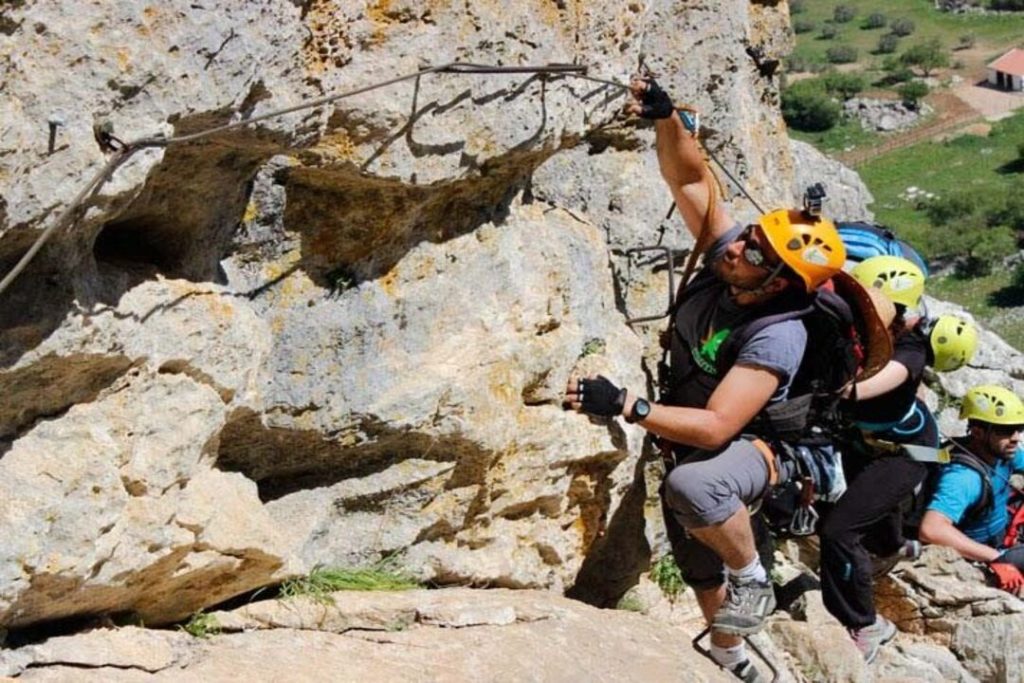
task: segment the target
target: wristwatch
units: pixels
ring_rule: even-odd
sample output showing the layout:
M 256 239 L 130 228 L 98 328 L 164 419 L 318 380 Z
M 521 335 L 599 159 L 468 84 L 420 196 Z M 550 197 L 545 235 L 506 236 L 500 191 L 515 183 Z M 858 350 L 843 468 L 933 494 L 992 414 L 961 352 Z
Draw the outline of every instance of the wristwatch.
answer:
M 649 415 L 651 410 L 651 406 L 649 402 L 642 398 L 637 398 L 633 405 L 630 413 L 626 418 L 627 422 L 632 423 L 636 423 L 646 419 Z

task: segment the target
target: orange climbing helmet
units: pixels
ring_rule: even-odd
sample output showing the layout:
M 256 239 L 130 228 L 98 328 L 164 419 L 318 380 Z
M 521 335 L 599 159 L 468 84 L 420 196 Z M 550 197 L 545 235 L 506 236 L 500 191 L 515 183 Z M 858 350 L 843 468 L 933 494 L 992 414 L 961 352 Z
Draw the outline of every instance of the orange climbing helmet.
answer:
M 841 270 L 846 258 L 846 250 L 834 224 L 827 219 L 796 210 L 779 209 L 760 216 L 757 221 L 772 247 L 784 263 L 802 279 L 808 292 L 812 291 Z

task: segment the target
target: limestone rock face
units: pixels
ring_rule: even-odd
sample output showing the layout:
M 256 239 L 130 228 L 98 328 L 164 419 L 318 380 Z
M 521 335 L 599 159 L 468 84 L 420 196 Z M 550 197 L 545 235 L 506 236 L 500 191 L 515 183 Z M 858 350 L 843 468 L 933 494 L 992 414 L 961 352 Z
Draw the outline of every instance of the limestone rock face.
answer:
M 656 495 L 661 466 L 637 427 L 562 411 L 561 400 L 568 378 L 597 373 L 644 395 L 654 389 L 660 320 L 631 325 L 626 320 L 667 311 L 670 273 L 678 274 L 693 241 L 678 220 L 652 154 L 652 125 L 620 116 L 624 82 L 641 67 L 651 68 L 676 100 L 701 111 L 702 138 L 725 189 L 724 205 L 742 222 L 758 213 L 738 184 L 766 209 L 791 204 L 809 182 L 826 181 L 836 217 L 867 218 L 868 195 L 854 175 L 786 137 L 778 107 L 778 61 L 791 47 L 786 2 L 717 1 L 449 3 L 235 0 L 174 4 L 6 2 L 0 10 L 0 262 L 4 274 L 114 156 L 96 147 L 93 125 L 111 124 L 116 142 L 187 135 L 317 100 L 317 106 L 204 137 L 141 149 L 113 168 L 0 299 L 0 526 L 0 627 L 16 629 L 64 619 L 133 613 L 149 624 L 165 623 L 320 565 L 362 566 L 392 555 L 418 577 L 440 584 L 554 589 L 599 605 L 613 605 L 666 547 Z M 298 616 L 267 607 L 220 616 L 241 630 L 219 641 L 226 655 L 166 633 L 137 657 L 120 635 L 94 634 L 85 648 L 53 641 L 9 656 L 7 670 L 58 678 L 66 667 L 167 672 L 194 661 L 197 679 L 270 661 L 287 677 L 297 653 L 315 648 L 337 666 L 366 658 L 384 679 L 424 670 L 415 647 L 450 648 L 430 665 L 465 658 L 436 677 L 463 680 L 497 652 L 433 634 L 395 660 L 342 633 L 363 616 L 323 614 L 307 604 Z M 598 632 L 601 621 L 578 605 L 537 608 L 520 597 L 455 609 L 408 605 L 386 613 L 400 624 L 512 630 L 534 614 L 540 639 L 495 631 L 526 654 L 511 677 L 531 678 L 537 651 L 551 671 L 574 671 L 560 681 L 599 676 L 667 680 L 680 670 L 677 639 L 634 617 L 618 650 Z M 905 630 L 930 639 L 886 662 L 895 676 L 922 662 L 943 676 L 961 675 L 943 653 L 979 652 L 978 677 L 1018 670 L 983 645 L 1009 639 L 1017 603 L 980 586 L 967 603 L 931 571 L 935 598 L 928 603 L 894 583 L 893 608 Z M 856 678 L 867 674 L 848 644 L 821 655 L 843 634 L 818 611 L 810 622 L 782 619 L 771 637 L 801 661 Z M 967 369 L 933 380 L 938 393 L 956 396 L 974 381 L 1024 376 L 1020 357 L 986 336 L 986 351 Z M 420 70 L 454 61 L 507 66 L 577 64 L 598 81 L 556 74 L 418 74 Z M 302 629 L 321 616 L 332 627 L 306 641 L 287 630 L 250 633 L 269 624 Z M 687 673 L 713 681 L 718 669 L 686 659 Z M 991 638 L 961 625 L 978 614 L 990 619 Z M 409 79 L 348 97 L 320 100 L 404 76 Z M 611 653 L 614 661 L 591 671 L 588 657 Z
M 598 609 L 548 593 L 525 591 L 451 589 L 390 594 L 333 593 L 328 603 L 305 599 L 257 603 L 233 612 L 218 612 L 212 615 L 222 632 L 204 640 L 173 631 L 148 631 L 136 628 L 102 629 L 74 636 L 57 638 L 0 654 L 0 672 L 27 680 L 137 681 L 142 680 L 369 680 L 425 680 L 451 682 L 476 680 L 565 682 L 583 680 L 674 680 L 684 672 L 687 681 L 712 682 L 731 680 L 729 675 L 695 652 L 680 648 L 677 628 L 627 612 Z
M 0 462 L 0 524 L 6 531 L 0 550 L 0 622 L 15 627 L 48 620 L 106 613 L 134 613 L 148 623 L 162 623 L 183 618 L 203 606 L 278 580 L 290 571 L 283 538 L 258 499 L 255 485 L 240 475 L 213 470 L 218 434 L 225 421 L 225 405 L 213 390 L 177 373 L 152 376 L 134 370 L 91 403 L 72 407 L 60 420 L 44 422 L 16 441 Z
M 631 329 L 625 318 L 667 305 L 664 273 L 636 270 L 625 250 L 662 239 L 678 253 L 693 243 L 677 221 L 663 222 L 670 200 L 651 153 L 652 126 L 620 116 L 624 91 L 603 81 L 546 74 L 429 74 L 203 138 L 135 151 L 88 195 L 69 228 L 57 231 L 12 287 L 0 295 L 0 374 L 6 390 L 0 413 L 1 465 L 21 477 L 5 504 L 10 525 L 28 525 L 10 544 L 1 625 L 20 625 L 69 616 L 133 610 L 158 623 L 313 565 L 361 565 L 399 551 L 408 569 L 434 582 L 571 589 L 599 604 L 615 600 L 645 567 L 658 531 L 654 470 L 642 457 L 642 429 L 562 412 L 560 400 L 569 376 L 600 373 L 645 394 L 653 379 L 642 363 L 653 327 Z M 788 49 L 785 5 L 746 2 L 562 3 L 355 6 L 335 0 L 238 2 L 170 8 L 118 2 L 76 7 L 45 1 L 7 3 L 0 12 L 0 179 L 0 262 L 5 272 L 64 211 L 108 159 L 93 140 L 93 125 L 112 125 L 115 142 L 186 135 L 457 61 L 501 65 L 579 64 L 593 77 L 625 83 L 645 59 L 674 97 L 702 109 L 703 139 L 716 159 L 767 204 L 784 203 L 792 167 L 777 103 L 777 59 Z M 26 515 L 25 508 L 64 511 L 68 482 L 81 480 L 103 491 L 90 498 L 77 486 L 71 499 L 93 514 Z M 204 408 L 200 425 L 178 413 L 198 401 Z M 217 517 L 215 489 L 239 511 Z M 739 218 L 755 210 L 741 199 L 732 208 Z M 217 587 L 200 598 L 197 577 Z M 186 595 L 170 606 L 163 595 Z

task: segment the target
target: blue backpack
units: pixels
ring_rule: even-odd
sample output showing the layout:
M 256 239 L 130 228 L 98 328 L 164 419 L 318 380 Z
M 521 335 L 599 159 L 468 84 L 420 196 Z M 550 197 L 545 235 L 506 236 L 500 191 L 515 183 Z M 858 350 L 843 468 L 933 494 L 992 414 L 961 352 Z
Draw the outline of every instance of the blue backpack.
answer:
M 836 227 L 847 250 L 847 260 L 858 262 L 874 256 L 885 255 L 896 256 L 908 259 L 917 265 L 926 277 L 929 275 L 926 262 L 914 248 L 904 241 L 897 238 L 891 230 L 883 226 L 865 222 L 839 222 Z

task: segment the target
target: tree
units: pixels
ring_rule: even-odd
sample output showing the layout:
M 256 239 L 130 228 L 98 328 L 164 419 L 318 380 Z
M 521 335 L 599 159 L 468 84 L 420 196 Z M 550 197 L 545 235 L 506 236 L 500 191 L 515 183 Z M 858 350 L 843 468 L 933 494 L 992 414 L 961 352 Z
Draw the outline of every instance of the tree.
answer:
M 992 0 L 990 5 L 992 9 L 1001 10 L 1006 10 L 1015 11 L 1024 10 L 1024 0 Z
M 857 74 L 833 71 L 823 76 L 822 81 L 827 92 L 838 96 L 844 101 L 853 97 L 864 90 L 866 84 L 864 78 Z
M 893 21 L 890 25 L 890 29 L 894 35 L 902 37 L 909 35 L 914 32 L 915 28 L 916 28 L 914 24 L 911 20 L 904 18 L 900 18 Z
M 949 65 L 949 55 L 943 48 L 938 39 L 934 39 L 924 43 L 914 45 L 900 56 L 903 64 L 920 67 L 924 76 L 928 76 L 937 68 Z
M 876 53 L 881 54 L 887 54 L 894 53 L 898 47 L 900 37 L 893 33 L 889 33 L 879 37 L 878 43 L 876 49 Z
M 867 17 L 864 24 L 864 29 L 876 29 L 885 27 L 888 22 L 886 15 L 879 12 L 874 12 Z
M 826 52 L 826 57 L 829 62 L 835 64 L 852 63 L 857 61 L 858 55 L 858 51 L 855 47 L 847 45 L 837 45 L 829 48 Z
M 838 32 L 838 29 L 832 24 L 826 23 L 822 28 L 820 35 L 820 39 L 829 40 L 834 39 Z
M 841 112 L 840 104 L 829 96 L 819 78 L 796 82 L 782 93 L 782 114 L 787 124 L 794 129 L 811 132 L 817 132 L 830 129 L 838 122 Z
M 965 278 L 986 275 L 990 272 L 993 261 L 1000 262 L 1007 255 L 1016 251 L 1014 236 L 1007 226 L 993 224 L 994 203 L 984 193 L 973 190 L 953 194 L 930 203 L 924 210 L 933 227 L 929 234 L 931 243 L 936 254 L 958 257 L 957 273 Z
M 816 26 L 815 22 L 808 19 L 798 19 L 793 22 L 794 32 L 798 34 L 807 33 L 813 31 Z
M 840 4 L 835 7 L 833 13 L 833 20 L 837 23 L 846 23 L 852 20 L 856 15 L 856 9 L 852 6 Z
M 915 80 L 906 83 L 899 87 L 897 91 L 903 102 L 908 108 L 917 109 L 920 100 L 928 94 L 929 90 L 928 86 L 924 82 Z

